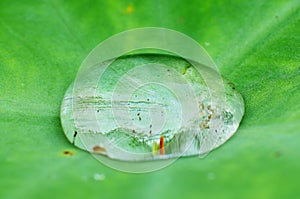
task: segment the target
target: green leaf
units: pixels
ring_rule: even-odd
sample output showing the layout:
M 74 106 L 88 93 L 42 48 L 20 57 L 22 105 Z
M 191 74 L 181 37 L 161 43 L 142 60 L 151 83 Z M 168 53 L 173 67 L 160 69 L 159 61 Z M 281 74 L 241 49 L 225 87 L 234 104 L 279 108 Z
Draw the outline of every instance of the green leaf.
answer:
M 295 198 L 300 194 L 298 186 L 300 175 L 299 135 L 300 125 L 300 65 L 299 52 L 300 2 L 296 0 L 292 1 L 204 1 L 99 1 L 41 1 L 37 0 L 19 1 L 1 0 L 0 5 L 0 126 L 2 132 L 0 158 L 0 198 L 142 198 L 287 198 Z M 75 77 L 80 64 L 90 51 L 100 42 L 114 34 L 128 29 L 147 26 L 156 26 L 174 29 L 190 36 L 203 45 L 218 65 L 222 75 L 234 83 L 244 97 L 246 105 L 246 113 L 239 130 L 228 142 L 202 159 L 198 157 L 182 158 L 170 166 L 159 171 L 147 174 L 128 174 L 119 172 L 101 164 L 89 154 L 76 148 L 67 141 L 61 128 L 59 114 L 61 101 L 66 90 Z

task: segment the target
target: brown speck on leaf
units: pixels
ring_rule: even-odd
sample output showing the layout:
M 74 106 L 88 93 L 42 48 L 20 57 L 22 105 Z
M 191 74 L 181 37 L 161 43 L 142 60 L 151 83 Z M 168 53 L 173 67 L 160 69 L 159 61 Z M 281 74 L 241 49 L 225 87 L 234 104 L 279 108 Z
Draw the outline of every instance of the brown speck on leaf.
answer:
M 63 153 L 63 155 L 67 156 L 71 156 L 75 154 L 71 151 L 69 150 L 68 150 L 64 150 Z
M 105 153 L 106 152 L 105 148 L 97 145 L 93 147 L 93 151 L 96 152 L 101 153 Z

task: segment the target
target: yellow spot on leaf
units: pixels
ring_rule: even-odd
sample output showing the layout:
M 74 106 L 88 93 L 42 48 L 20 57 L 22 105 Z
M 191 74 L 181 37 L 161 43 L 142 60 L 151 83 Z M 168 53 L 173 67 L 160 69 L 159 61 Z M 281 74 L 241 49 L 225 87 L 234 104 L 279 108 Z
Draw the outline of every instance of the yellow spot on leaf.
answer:
M 130 14 L 134 11 L 134 7 L 133 4 L 129 4 L 126 9 L 125 12 L 126 14 Z

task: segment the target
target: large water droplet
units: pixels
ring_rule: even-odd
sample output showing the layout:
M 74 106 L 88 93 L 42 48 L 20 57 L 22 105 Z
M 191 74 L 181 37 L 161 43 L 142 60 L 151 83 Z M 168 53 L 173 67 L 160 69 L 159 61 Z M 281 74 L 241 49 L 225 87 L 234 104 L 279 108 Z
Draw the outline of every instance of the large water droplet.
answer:
M 148 54 L 136 54 L 122 57 L 97 64 L 82 72 L 79 78 L 68 89 L 63 100 L 61 111 L 62 126 L 67 137 L 75 146 L 96 154 L 102 154 L 114 159 L 130 161 L 137 161 L 163 159 L 201 154 L 205 154 L 219 146 L 231 137 L 237 129 L 244 113 L 244 103 L 242 98 L 231 83 L 224 79 L 218 82 L 221 89 L 212 89 L 207 86 L 208 81 L 214 81 L 218 76 L 217 72 L 201 64 L 202 71 L 206 78 L 203 77 L 190 61 L 170 55 Z M 96 84 L 91 83 L 104 65 L 108 65 Z

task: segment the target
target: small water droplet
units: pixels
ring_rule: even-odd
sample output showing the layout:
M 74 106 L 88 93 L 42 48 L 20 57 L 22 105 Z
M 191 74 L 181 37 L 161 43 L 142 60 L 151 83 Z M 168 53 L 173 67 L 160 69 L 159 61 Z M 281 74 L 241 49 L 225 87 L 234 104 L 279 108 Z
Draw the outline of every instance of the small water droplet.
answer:
M 210 43 L 208 42 L 203 43 L 206 45 L 204 46 L 210 46 Z
M 105 175 L 103 174 L 95 173 L 94 176 L 94 180 L 98 181 L 102 181 L 105 180 Z

